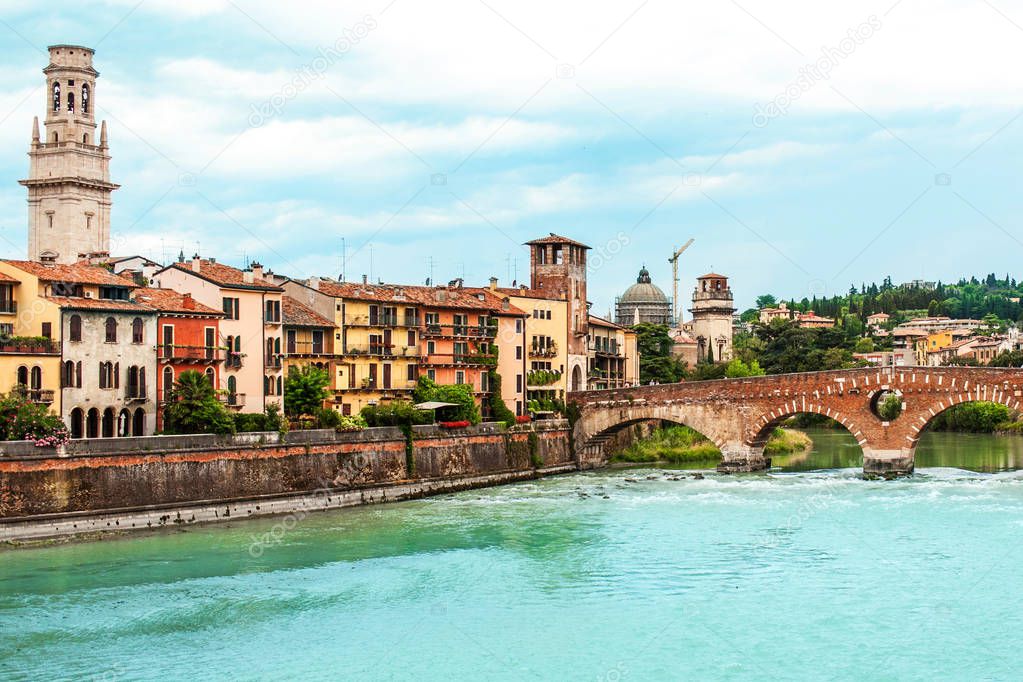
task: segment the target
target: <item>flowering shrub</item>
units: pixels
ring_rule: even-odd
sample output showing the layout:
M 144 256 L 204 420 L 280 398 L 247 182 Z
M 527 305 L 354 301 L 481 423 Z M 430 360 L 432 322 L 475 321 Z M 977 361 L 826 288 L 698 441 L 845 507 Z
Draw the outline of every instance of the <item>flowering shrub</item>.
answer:
M 522 424 L 531 422 L 531 417 L 528 415 L 520 415 L 516 417 L 516 423 Z
M 438 422 L 438 426 L 442 428 L 449 429 L 465 428 L 471 425 L 470 421 L 466 420 L 460 420 L 456 421 L 446 421 Z
M 28 434 L 25 440 L 32 440 L 35 447 L 50 447 L 55 448 L 67 445 L 70 440 L 70 433 L 66 428 L 60 427 L 53 433 L 46 435 L 37 436 L 33 434 Z
M 0 396 L 0 440 L 33 440 L 38 447 L 54 447 L 67 443 L 69 439 L 68 430 L 60 417 L 50 412 L 47 407 L 29 401 L 23 390 L 15 389 L 8 394 Z
M 337 432 L 351 432 L 360 431 L 368 426 L 366 421 L 361 415 L 347 416 L 341 415 L 336 428 Z

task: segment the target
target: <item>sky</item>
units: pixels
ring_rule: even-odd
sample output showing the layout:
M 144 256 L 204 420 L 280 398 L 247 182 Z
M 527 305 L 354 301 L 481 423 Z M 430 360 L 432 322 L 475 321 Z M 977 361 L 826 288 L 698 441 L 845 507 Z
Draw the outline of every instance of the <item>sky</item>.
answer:
M 322 275 L 410 283 L 528 279 L 527 240 L 555 232 L 591 245 L 589 287 L 593 313 L 605 315 L 645 263 L 656 283 L 671 295 L 671 253 L 689 239 L 696 240 L 680 259 L 682 298 L 687 298 L 696 276 L 712 270 L 729 276 L 740 309 L 764 293 L 796 298 L 838 294 L 870 281 L 950 280 L 993 272 L 1023 279 L 1019 158 L 1023 133 L 1023 0 L 899 0 L 839 2 L 625 0 L 615 3 L 486 0 L 307 2 L 227 0 L 115 0 L 71 3 L 0 0 L 0 255 L 25 257 L 27 156 L 33 115 L 44 115 L 46 45 L 64 43 L 92 46 L 100 76 L 93 98 L 98 117 L 108 122 L 114 197 L 111 251 L 166 260 L 184 251 L 242 266 L 251 259 L 288 276 Z

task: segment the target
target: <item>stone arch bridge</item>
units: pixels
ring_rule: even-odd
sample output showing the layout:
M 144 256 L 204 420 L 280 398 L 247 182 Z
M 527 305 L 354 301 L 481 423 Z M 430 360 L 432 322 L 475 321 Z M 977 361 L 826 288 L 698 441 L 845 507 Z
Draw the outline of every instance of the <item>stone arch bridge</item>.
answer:
M 933 418 L 955 404 L 974 401 L 993 401 L 1018 410 L 1023 400 L 1023 369 L 956 367 L 898 367 L 890 368 L 868 368 L 693 382 L 569 393 L 568 402 L 578 409 L 573 435 L 578 461 L 584 465 L 604 461 L 607 442 L 624 427 L 651 420 L 663 420 L 687 425 L 708 437 L 722 452 L 721 472 L 757 471 L 770 466 L 764 455 L 764 445 L 774 427 L 790 416 L 801 413 L 817 413 L 837 420 L 855 437 L 863 451 L 864 473 L 888 476 L 912 473 L 914 466 L 914 455 L 919 436 Z M 889 423 L 877 416 L 874 407 L 880 396 L 890 392 L 902 396 L 903 413 Z

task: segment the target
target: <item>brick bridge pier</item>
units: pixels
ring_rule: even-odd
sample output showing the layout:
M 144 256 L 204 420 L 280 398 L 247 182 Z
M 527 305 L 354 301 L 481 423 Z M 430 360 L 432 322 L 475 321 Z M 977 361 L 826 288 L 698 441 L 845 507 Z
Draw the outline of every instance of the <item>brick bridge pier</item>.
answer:
M 742 472 L 766 469 L 771 464 L 764 454 L 764 446 L 773 429 L 787 418 L 800 413 L 817 413 L 839 421 L 857 440 L 863 452 L 863 472 L 873 475 L 891 476 L 913 473 L 915 450 L 920 434 L 934 417 L 955 404 L 973 401 L 992 401 L 1018 410 L 1023 399 L 1023 369 L 952 367 L 899 367 L 844 370 L 719 380 L 570 393 L 567 401 L 579 408 L 573 435 L 577 459 L 582 466 L 598 465 L 607 460 L 606 445 L 617 431 L 645 420 L 663 420 L 686 425 L 706 435 L 722 452 L 721 472 Z M 903 412 L 889 423 L 876 416 L 876 403 L 888 392 L 902 396 Z

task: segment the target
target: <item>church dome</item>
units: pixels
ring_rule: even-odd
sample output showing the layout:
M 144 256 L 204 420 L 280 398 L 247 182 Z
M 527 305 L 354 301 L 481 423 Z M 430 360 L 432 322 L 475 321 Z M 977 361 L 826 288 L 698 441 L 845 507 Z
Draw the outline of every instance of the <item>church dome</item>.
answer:
M 623 294 L 619 301 L 623 303 L 657 303 L 664 304 L 668 303 L 668 298 L 661 289 L 652 283 L 648 270 L 644 266 L 640 271 L 636 283 L 630 286 Z
M 671 301 L 660 288 L 652 283 L 649 271 L 644 266 L 640 271 L 635 284 L 631 285 L 616 301 L 616 323 L 623 326 L 629 326 L 641 323 L 649 323 L 673 326 Z

